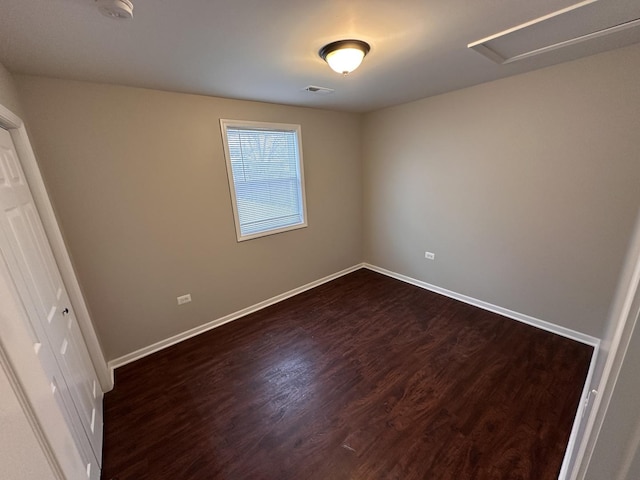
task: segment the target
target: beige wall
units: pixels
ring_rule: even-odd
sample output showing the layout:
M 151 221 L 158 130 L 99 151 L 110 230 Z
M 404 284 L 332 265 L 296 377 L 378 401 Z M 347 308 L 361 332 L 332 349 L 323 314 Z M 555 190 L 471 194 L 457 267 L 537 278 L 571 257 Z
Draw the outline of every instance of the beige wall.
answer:
M 601 338 L 640 200 L 640 115 L 640 45 L 623 49 L 368 114 L 363 125 L 364 159 L 364 255 L 367 262 L 470 296 Z M 436 261 L 424 260 L 425 250 L 436 252 Z
M 56 209 L 107 358 L 115 358 L 361 262 L 360 117 L 356 115 L 260 103 L 18 75 L 19 91 L 43 174 Z M 219 118 L 280 122 L 301 124 L 309 227 L 302 229 L 240 243 L 236 240 L 219 124 Z M 176 295 L 191 293 L 194 302 L 180 307 L 176 306 Z
M 23 113 L 20 104 L 14 79 L 10 72 L 0 63 L 0 105 L 4 106 L 23 119 Z

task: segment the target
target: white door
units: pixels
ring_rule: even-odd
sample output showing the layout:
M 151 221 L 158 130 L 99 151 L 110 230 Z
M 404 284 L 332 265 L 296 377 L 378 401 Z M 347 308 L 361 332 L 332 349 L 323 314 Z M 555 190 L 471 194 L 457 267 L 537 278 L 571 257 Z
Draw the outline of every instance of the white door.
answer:
M 102 392 L 83 338 L 72 310 L 71 305 L 43 228 L 9 133 L 0 128 L 0 248 L 14 283 L 29 317 L 35 352 L 51 383 L 52 391 L 75 439 L 80 454 L 87 466 L 88 478 L 99 478 L 102 447 Z

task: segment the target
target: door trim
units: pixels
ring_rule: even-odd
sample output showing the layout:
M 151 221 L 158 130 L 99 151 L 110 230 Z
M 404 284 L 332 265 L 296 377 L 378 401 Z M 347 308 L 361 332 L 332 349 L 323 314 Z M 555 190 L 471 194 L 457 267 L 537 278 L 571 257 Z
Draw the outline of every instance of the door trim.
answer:
M 68 252 L 41 174 L 23 121 L 11 111 L 0 104 L 0 127 L 9 131 L 36 205 L 57 264 L 74 309 L 74 313 L 90 354 L 93 365 L 104 393 L 113 389 L 113 382 L 100 344 L 94 329 L 88 309 L 74 270 L 72 262 Z
M 605 420 L 614 390 L 623 365 L 633 331 L 637 324 L 640 311 L 640 209 L 636 218 L 635 230 L 630 242 L 609 317 L 608 329 L 601 345 L 601 352 L 603 359 L 602 373 L 598 377 L 594 387 L 598 392 L 593 403 L 593 407 L 588 418 L 585 433 L 580 440 L 574 465 L 570 472 L 569 480 L 584 480 L 588 471 L 597 440 Z

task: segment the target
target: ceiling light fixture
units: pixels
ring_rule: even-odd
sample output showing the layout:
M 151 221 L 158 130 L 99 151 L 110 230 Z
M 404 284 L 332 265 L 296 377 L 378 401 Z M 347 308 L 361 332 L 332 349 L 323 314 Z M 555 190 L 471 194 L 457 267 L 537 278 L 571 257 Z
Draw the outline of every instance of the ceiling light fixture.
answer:
M 320 49 L 319 54 L 322 59 L 326 61 L 331 68 L 338 73 L 346 75 L 358 68 L 364 58 L 370 52 L 370 45 L 363 41 L 350 39 L 332 42 Z
M 131 1 L 127 0 L 96 0 L 99 11 L 106 16 L 115 19 L 129 19 L 133 17 L 133 5 Z

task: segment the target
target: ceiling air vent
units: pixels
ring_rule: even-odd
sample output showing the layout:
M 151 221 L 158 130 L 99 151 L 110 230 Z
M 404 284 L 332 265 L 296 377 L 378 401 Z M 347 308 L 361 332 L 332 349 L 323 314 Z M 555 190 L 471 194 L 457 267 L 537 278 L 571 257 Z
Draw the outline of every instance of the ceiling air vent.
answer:
M 310 85 L 306 87 L 303 90 L 308 92 L 320 95 L 325 95 L 333 93 L 335 90 L 330 88 L 317 86 Z
M 551 13 L 469 44 L 468 48 L 472 49 L 499 64 L 507 64 L 601 37 L 609 36 L 618 32 L 640 26 L 640 3 L 631 2 L 624 8 L 611 8 L 608 2 L 600 2 L 596 0 L 586 0 Z

